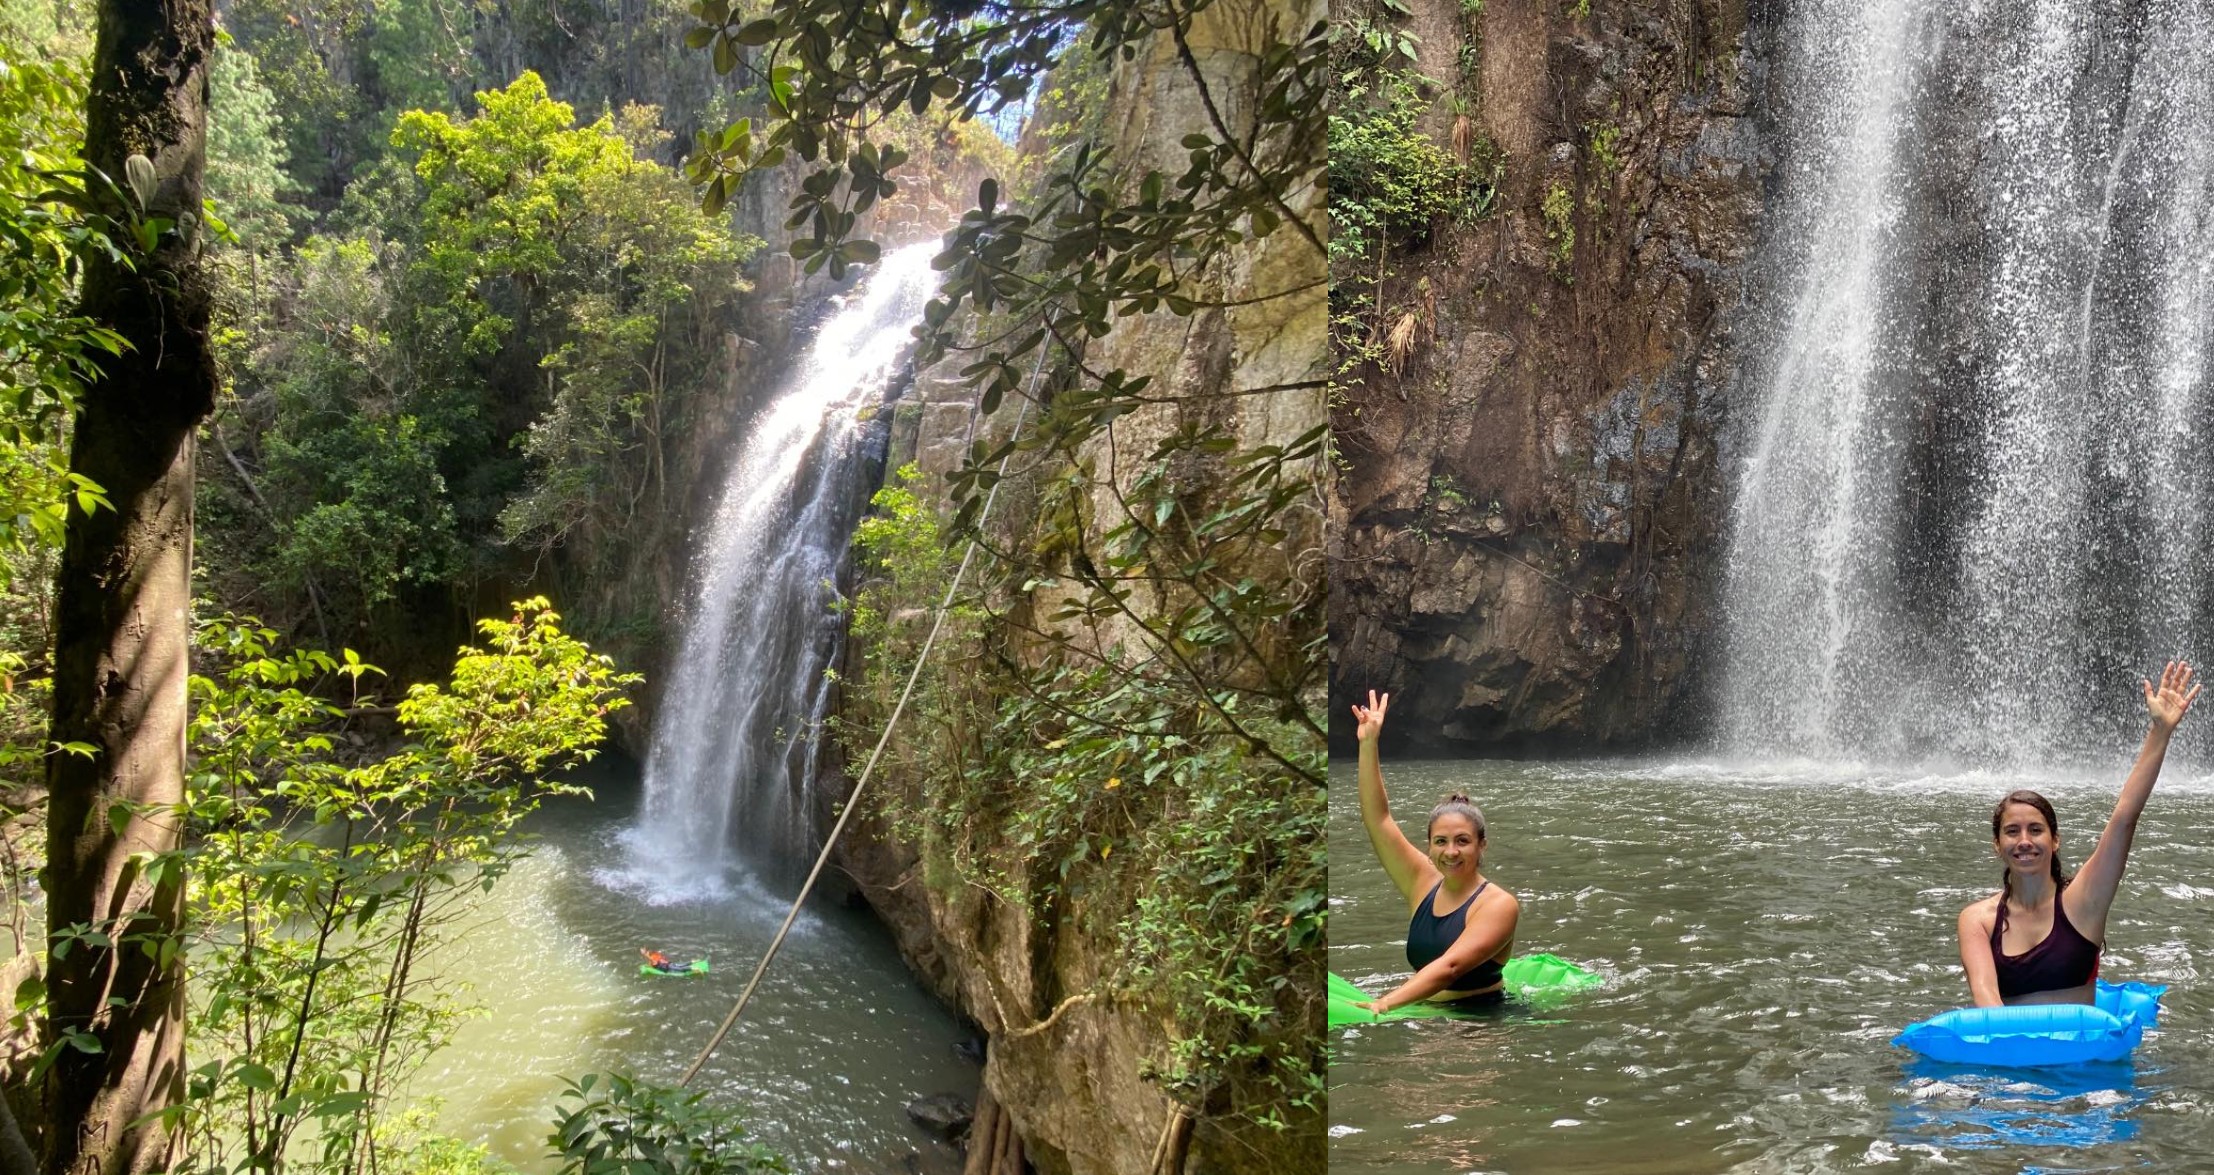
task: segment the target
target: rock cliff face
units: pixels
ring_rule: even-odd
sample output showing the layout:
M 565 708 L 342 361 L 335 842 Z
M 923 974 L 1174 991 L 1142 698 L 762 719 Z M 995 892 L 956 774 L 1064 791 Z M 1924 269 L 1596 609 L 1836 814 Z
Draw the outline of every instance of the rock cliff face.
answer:
M 867 816 L 846 833 L 836 860 L 893 929 L 906 957 L 937 992 L 981 1026 L 991 1039 L 984 1083 L 1013 1117 L 1031 1165 L 1042 1175 L 1139 1175 L 1152 1169 L 1175 1105 L 1145 1073 L 1163 1048 L 1167 1027 L 1158 1011 L 1112 998 L 1068 1000 L 1114 972 L 1123 950 L 1113 894 L 1134 888 L 1123 856 L 1085 866 L 1084 888 L 1100 900 L 1064 902 L 1058 919 L 1041 919 L 959 879 L 905 828 Z M 1227 305 L 1180 317 L 1164 311 L 1124 319 L 1086 355 L 1093 367 L 1150 375 L 1163 399 L 1116 421 L 1122 466 L 1097 451 L 1083 460 L 1127 484 L 1137 455 L 1198 413 L 1213 413 L 1245 447 L 1286 444 L 1322 422 L 1326 301 L 1315 247 L 1286 227 L 1203 278 L 1204 295 Z M 1163 35 L 1142 56 L 1113 70 L 1105 135 L 1128 166 L 1180 171 L 1185 155 L 1182 137 L 1209 125 L 1198 93 Z M 1214 98 L 1235 120 L 1257 100 L 1260 53 L 1268 41 L 1295 42 L 1326 13 L 1323 4 L 1294 0 L 1219 0 L 1198 16 L 1187 40 Z M 1320 1115 L 1304 1113 L 1285 1131 L 1204 1122 L 1192 1134 L 1185 1173 L 1319 1174 L 1327 1163 Z M 963 360 L 921 374 L 901 410 L 892 463 L 913 460 L 935 479 L 960 466 L 977 391 L 953 375 Z M 1320 590 L 1322 512 L 1318 501 L 1294 521 L 1281 552 L 1292 577 Z M 991 528 L 1020 548 L 1030 541 L 1029 497 L 1019 479 L 1009 479 Z M 1324 194 L 1319 183 L 1285 196 L 1319 234 Z M 1004 434 L 1016 412 L 1011 399 L 980 431 Z M 1010 866 L 1045 875 L 1054 863 L 1040 860 Z M 1015 875 L 1005 888 L 1022 893 L 1034 882 Z M 1093 493 L 1103 498 L 1116 488 L 1102 477 Z M 902 788 L 896 776 L 871 787 Z M 1288 388 L 1234 396 L 1233 390 Z M 1047 614 L 1042 588 L 1034 612 Z
M 1470 32 L 1453 0 L 1413 0 L 1424 75 L 1470 77 L 1473 132 L 1503 164 L 1493 208 L 1467 225 L 1442 224 L 1413 252 L 1395 252 L 1379 300 L 1411 323 L 1413 348 L 1393 372 L 1368 365 L 1332 418 L 1340 464 L 1331 496 L 1333 740 L 1351 741 L 1347 702 L 1371 687 L 1395 692 L 1392 735 L 1406 750 L 1563 749 L 1650 741 L 1684 729 L 1719 570 L 1723 500 L 1717 446 L 1724 396 L 1739 365 L 1737 307 L 1743 302 L 1773 139 L 1755 114 L 1771 20 L 1746 0 L 1484 5 Z M 1450 133 L 1433 111 L 1433 138 Z

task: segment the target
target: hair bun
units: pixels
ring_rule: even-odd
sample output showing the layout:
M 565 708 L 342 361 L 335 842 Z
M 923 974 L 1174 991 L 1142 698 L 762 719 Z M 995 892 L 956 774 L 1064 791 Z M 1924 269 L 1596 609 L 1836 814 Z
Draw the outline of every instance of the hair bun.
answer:
M 1452 793 L 1446 798 L 1444 802 L 1450 804 L 1473 804 L 1472 798 L 1464 793 L 1456 791 Z

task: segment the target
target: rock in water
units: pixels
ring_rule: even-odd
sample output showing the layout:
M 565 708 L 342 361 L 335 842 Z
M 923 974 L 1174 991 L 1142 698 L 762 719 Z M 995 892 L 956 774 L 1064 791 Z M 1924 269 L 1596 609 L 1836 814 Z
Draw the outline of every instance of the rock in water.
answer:
M 937 1137 L 950 1142 L 965 1133 L 974 1117 L 973 1108 L 969 1102 L 953 1094 L 938 1094 L 916 1100 L 905 1107 L 908 1116 L 920 1126 Z

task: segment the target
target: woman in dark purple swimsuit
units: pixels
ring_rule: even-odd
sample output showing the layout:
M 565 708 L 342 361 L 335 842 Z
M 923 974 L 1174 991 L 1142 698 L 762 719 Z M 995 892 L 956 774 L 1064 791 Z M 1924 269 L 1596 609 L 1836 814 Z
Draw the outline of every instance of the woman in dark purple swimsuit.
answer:
M 2189 665 L 2170 661 L 2157 690 L 2149 681 L 2142 684 L 2152 724 L 2096 848 L 2073 878 L 2062 872 L 2056 816 L 2050 802 L 2033 791 L 2018 790 L 2002 798 L 1992 817 L 1994 849 L 2006 868 L 2000 893 L 1965 907 L 1957 921 L 1962 961 L 1976 1006 L 2052 1003 L 2091 1003 L 2109 908 L 2123 874 L 2140 815 L 2157 780 L 2171 736 L 2199 693 Z
M 1480 811 L 1464 796 L 1456 794 L 1434 809 L 1426 830 L 1427 852 L 1411 844 L 1388 812 L 1377 746 L 1390 696 L 1370 691 L 1368 706 L 1353 705 L 1359 743 L 1358 775 L 1363 817 L 1373 845 L 1385 869 L 1408 904 L 1411 915 L 1407 951 L 1415 975 L 1390 993 L 1362 1005 L 1380 1013 L 1422 1000 L 1471 1005 L 1499 1000 L 1502 992 L 1501 967 L 1511 955 L 1519 907 L 1514 897 L 1482 876 L 1480 863 L 1488 834 Z

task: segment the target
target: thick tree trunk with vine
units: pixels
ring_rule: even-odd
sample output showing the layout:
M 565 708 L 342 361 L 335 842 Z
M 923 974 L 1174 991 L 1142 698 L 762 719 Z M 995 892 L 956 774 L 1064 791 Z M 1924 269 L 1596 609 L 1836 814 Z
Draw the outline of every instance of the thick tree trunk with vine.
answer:
M 172 808 L 183 797 L 195 428 L 211 409 L 216 384 L 209 339 L 209 300 L 199 261 L 199 229 L 213 14 L 209 0 L 102 0 L 88 102 L 86 161 L 123 187 L 88 184 L 128 240 L 137 224 L 171 223 L 127 268 L 96 260 L 85 275 L 82 310 L 131 344 L 87 388 L 74 425 L 71 469 L 101 486 L 112 508 L 71 509 L 58 583 L 52 739 L 92 746 L 91 755 L 58 753 L 49 758 L 48 929 L 54 943 L 86 925 L 110 938 L 110 947 L 77 942 L 52 958 L 49 975 L 48 1040 L 78 1036 L 99 1051 L 63 1044 L 41 1092 L 48 1122 L 40 1159 L 46 1175 L 132 1175 L 166 1166 L 172 1130 L 141 1117 L 177 1103 L 183 1094 L 183 958 L 171 942 L 182 916 L 182 871 L 168 870 L 152 882 L 134 855 L 174 849 L 181 830 Z

